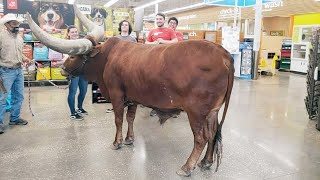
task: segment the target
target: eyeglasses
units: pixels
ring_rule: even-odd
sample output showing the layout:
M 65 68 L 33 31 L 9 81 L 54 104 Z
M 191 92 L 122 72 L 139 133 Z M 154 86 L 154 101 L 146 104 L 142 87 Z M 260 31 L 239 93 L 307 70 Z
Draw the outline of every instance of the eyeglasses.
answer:
M 177 25 L 177 23 L 172 21 L 170 21 L 169 24 L 173 25 Z

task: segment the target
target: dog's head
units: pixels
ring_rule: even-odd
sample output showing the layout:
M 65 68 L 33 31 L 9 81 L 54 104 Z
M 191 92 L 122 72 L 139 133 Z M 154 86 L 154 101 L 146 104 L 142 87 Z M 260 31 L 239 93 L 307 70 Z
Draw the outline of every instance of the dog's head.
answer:
M 105 19 L 107 18 L 108 14 L 105 9 L 99 8 L 93 8 L 91 12 L 91 15 L 90 15 L 92 18 L 94 23 L 100 26 L 104 24 Z
M 51 29 L 54 28 L 59 29 L 64 27 L 66 23 L 65 24 L 66 15 L 71 11 L 67 4 L 56 3 L 48 2 L 40 2 L 42 3 L 37 2 L 33 2 L 32 6 L 34 13 L 34 15 L 38 21 L 41 28 Z

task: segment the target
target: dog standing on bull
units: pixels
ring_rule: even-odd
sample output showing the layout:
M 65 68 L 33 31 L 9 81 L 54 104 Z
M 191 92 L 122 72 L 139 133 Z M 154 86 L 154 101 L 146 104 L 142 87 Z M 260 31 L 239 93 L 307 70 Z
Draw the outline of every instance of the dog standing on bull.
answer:
M 103 29 L 91 22 L 74 6 L 76 15 L 90 31 L 90 35 L 83 39 L 73 40 L 62 40 L 51 36 L 43 31 L 32 21 L 31 17 L 27 15 L 27 19 L 34 34 L 48 47 L 60 52 L 70 54 L 69 58 L 65 61 L 62 73 L 64 75 L 83 75 L 89 80 L 97 82 L 103 95 L 110 98 L 114 109 L 115 116 L 116 132 L 113 149 L 119 149 L 123 144 L 132 144 L 134 140 L 133 124 L 137 105 L 140 104 L 163 112 L 160 118 L 162 123 L 171 116 L 166 116 L 173 111 L 184 110 L 187 114 L 194 137 L 194 146 L 191 154 L 186 162 L 176 174 L 183 176 L 190 176 L 196 165 L 204 148 L 208 145 L 204 158 L 198 163 L 199 167 L 205 170 L 210 168 L 217 159 L 217 169 L 222 156 L 222 143 L 221 134 L 222 126 L 226 116 L 234 80 L 234 69 L 232 56 L 222 46 L 206 41 L 197 40 L 165 45 L 151 45 L 139 44 L 121 40 L 115 37 L 107 39 L 101 46 L 95 43 L 103 39 Z M 124 108 L 126 99 L 133 103 L 128 109 L 127 115 L 128 129 L 126 137 L 123 141 L 122 130 Z M 225 103 L 221 121 L 218 120 L 218 112 Z

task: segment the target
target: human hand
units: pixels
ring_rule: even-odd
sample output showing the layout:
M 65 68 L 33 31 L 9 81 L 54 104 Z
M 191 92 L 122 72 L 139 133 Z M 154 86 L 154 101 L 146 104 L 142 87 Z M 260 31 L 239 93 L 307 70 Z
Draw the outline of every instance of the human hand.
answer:
M 32 64 L 33 63 L 35 62 L 31 59 L 27 58 L 24 60 L 24 63 L 28 66 Z
M 162 44 L 164 40 L 162 38 L 158 38 L 157 40 L 158 44 Z

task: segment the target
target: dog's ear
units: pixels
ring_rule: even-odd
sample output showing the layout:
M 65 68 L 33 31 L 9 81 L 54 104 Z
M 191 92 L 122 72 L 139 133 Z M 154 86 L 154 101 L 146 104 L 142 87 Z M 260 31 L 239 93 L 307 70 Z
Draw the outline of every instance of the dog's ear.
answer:
M 60 12 L 67 12 L 68 10 L 69 9 L 67 4 L 60 4 Z
M 96 8 L 92 8 L 90 16 L 93 18 L 95 16 Z
M 103 8 L 101 8 L 101 11 L 104 17 L 107 18 L 108 14 L 106 10 Z
M 32 8 L 36 11 L 40 9 L 40 3 L 38 2 L 34 2 L 36 1 L 32 2 Z

